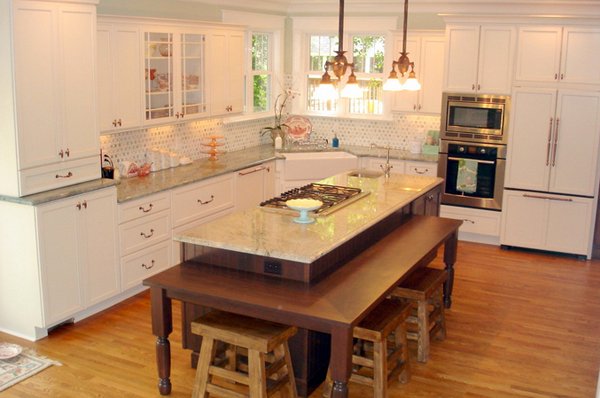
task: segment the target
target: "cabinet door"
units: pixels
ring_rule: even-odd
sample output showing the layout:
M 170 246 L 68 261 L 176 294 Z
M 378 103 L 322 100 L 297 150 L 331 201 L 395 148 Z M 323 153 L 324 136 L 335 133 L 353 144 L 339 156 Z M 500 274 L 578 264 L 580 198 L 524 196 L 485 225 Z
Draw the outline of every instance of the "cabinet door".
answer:
M 512 100 L 512 111 L 510 123 L 505 186 L 511 188 L 529 189 L 543 191 L 548 190 L 551 154 L 551 142 L 554 125 L 554 115 L 556 104 L 556 91 L 549 89 L 530 89 L 518 88 L 513 91 Z
M 135 26 L 112 24 L 98 24 L 97 36 L 98 114 L 99 131 L 109 131 L 117 129 L 130 128 L 142 125 L 142 76 L 139 29 Z
M 600 93 L 596 92 L 573 91 L 559 90 L 558 95 L 554 141 L 551 165 L 551 176 L 549 186 L 549 191 L 578 195 L 593 196 L 596 192 L 596 181 L 598 170 L 598 148 L 600 141 Z
M 95 74 L 96 66 L 95 62 L 96 52 L 96 18 L 95 7 L 85 7 L 77 5 L 61 6 L 60 21 L 60 40 L 61 46 L 59 50 L 62 74 L 63 116 L 63 142 L 62 147 L 66 154 L 65 159 L 78 159 L 98 155 L 100 147 L 96 117 L 96 78 Z
M 116 189 L 108 189 L 84 195 L 85 205 L 79 213 L 80 218 L 81 232 L 78 237 L 80 242 L 79 248 L 82 268 L 82 285 L 85 290 L 85 305 L 90 306 L 118 294 L 120 290 L 119 279 L 119 261 L 116 248 L 117 240 Z
M 403 90 L 398 92 L 394 93 L 395 100 L 394 109 L 399 111 L 416 112 L 419 104 L 419 91 L 411 91 Z M 412 38 L 407 38 L 406 49 L 409 54 L 410 61 L 415 62 L 416 73 L 418 73 L 417 78 L 422 85 L 422 89 L 424 89 L 423 85 L 424 83 L 422 71 L 422 65 L 420 53 L 421 45 L 421 39 L 418 37 L 410 37 Z M 400 55 L 398 55 L 402 50 L 403 41 L 402 37 L 396 37 L 394 48 L 395 60 Z M 403 78 L 399 76 L 403 84 Z M 408 77 L 406 73 L 404 79 Z
M 481 26 L 479 52 L 479 58 L 477 84 L 477 91 L 487 94 L 510 94 L 512 83 L 512 77 L 516 31 L 514 28 L 505 26 L 485 26 Z
M 235 190 L 236 194 L 236 198 L 235 202 L 236 206 L 236 210 L 243 210 L 257 206 L 264 200 L 266 167 L 262 165 L 257 166 L 238 171 L 236 174 L 236 186 Z
M 422 89 L 418 92 L 420 97 L 419 102 L 419 110 L 422 112 L 441 114 L 443 77 L 443 71 L 445 48 L 445 39 L 443 36 L 435 37 L 430 37 L 426 36 L 422 38 L 421 47 L 420 64 L 416 66 L 422 86 Z
M 446 46 L 446 66 L 445 87 L 447 91 L 464 92 L 473 92 L 477 89 L 475 85 L 477 80 L 479 41 L 479 26 L 472 25 L 466 26 L 451 26 L 447 26 L 446 35 L 447 39 Z
M 211 115 L 223 115 L 242 112 L 244 103 L 244 37 L 243 32 L 231 32 L 223 30 L 212 32 L 210 36 L 210 83 L 211 87 L 210 91 L 211 95 L 210 101 L 211 105 Z
M 144 43 L 145 59 L 144 63 L 145 71 L 144 89 L 145 95 L 145 123 L 150 124 L 175 120 L 176 109 L 175 108 L 175 91 L 181 87 L 174 84 L 176 76 L 174 57 L 179 50 L 174 43 L 174 34 L 165 30 L 161 32 L 156 31 L 148 32 L 144 32 Z
M 43 292 L 44 320 L 45 326 L 67 319 L 84 308 L 84 298 L 80 286 L 79 252 L 78 248 L 79 236 L 81 232 L 78 218 L 80 210 L 76 207 L 79 202 L 76 198 L 40 206 L 37 210 L 38 223 L 39 255 L 41 267 Z
M 600 29 L 569 27 L 565 27 L 563 31 L 561 69 L 560 81 L 568 83 L 600 84 Z
M 181 43 L 182 55 L 181 59 L 182 83 L 181 91 L 182 95 L 181 100 L 181 117 L 199 116 L 207 113 L 207 106 L 205 76 L 205 34 L 199 34 L 187 33 L 180 35 Z
M 593 199 L 588 198 L 570 197 L 557 197 L 552 200 L 548 200 L 548 221 L 546 239 L 546 249 L 555 251 L 573 253 L 581 255 L 587 255 L 591 244 L 593 221 L 592 217 L 593 205 Z
M 552 82 L 557 80 L 560 63 L 561 41 L 562 28 L 558 27 L 554 27 L 535 26 L 533 27 L 519 27 L 517 48 L 515 80 L 522 81 Z
M 57 12 L 52 3 L 25 1 L 14 1 L 14 61 L 18 132 L 19 164 L 21 169 L 48 164 L 60 161 L 59 151 L 62 143 L 58 116 L 62 110 L 59 94 L 58 61 L 58 41 Z
M 547 200 L 534 197 L 527 193 L 520 191 L 504 190 L 503 195 L 503 209 L 502 224 L 500 240 L 500 244 L 541 249 L 545 248 L 545 237 L 547 225 Z

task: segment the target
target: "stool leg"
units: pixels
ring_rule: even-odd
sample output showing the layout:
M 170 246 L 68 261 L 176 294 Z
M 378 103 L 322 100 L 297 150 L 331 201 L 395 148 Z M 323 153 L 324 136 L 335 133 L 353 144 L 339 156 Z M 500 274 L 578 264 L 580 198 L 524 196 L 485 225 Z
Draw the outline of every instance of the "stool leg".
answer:
M 194 386 L 192 394 L 192 398 L 208 398 L 208 394 L 206 391 L 207 384 L 211 376 L 209 374 L 209 368 L 214 357 L 215 349 L 214 338 L 204 336 L 202 340 L 200 353 L 197 368 Z
M 427 362 L 429 354 L 430 339 L 429 336 L 429 321 L 428 304 L 427 300 L 419 300 L 418 303 L 417 315 L 418 321 L 418 352 L 417 357 L 418 361 L 423 363 Z
M 395 348 L 401 350 L 400 358 L 398 360 L 399 364 L 398 366 L 404 367 L 398 377 L 398 380 L 402 383 L 407 383 L 410 379 L 410 370 L 409 357 L 407 335 L 405 322 L 401 322 L 398 327 L 394 332 Z
M 293 370 L 290 351 L 289 350 L 289 346 L 286 340 L 282 345 L 283 347 L 286 365 L 288 377 L 289 377 L 289 397 L 294 398 L 298 397 L 297 393 L 297 389 L 295 381 L 295 376 Z
M 323 383 L 323 387 L 322 398 L 330 398 L 332 386 L 332 382 L 330 368 L 328 368 L 328 369 L 325 382 Z
M 387 376 L 388 372 L 387 363 L 387 339 L 382 339 L 382 341 L 375 341 L 373 345 L 373 359 L 374 365 L 373 372 L 374 378 L 373 382 L 374 384 L 374 398 L 387 398 Z
M 265 357 L 264 353 L 254 350 L 249 349 L 248 352 L 249 378 L 249 386 L 250 398 L 267 398 L 266 383 Z

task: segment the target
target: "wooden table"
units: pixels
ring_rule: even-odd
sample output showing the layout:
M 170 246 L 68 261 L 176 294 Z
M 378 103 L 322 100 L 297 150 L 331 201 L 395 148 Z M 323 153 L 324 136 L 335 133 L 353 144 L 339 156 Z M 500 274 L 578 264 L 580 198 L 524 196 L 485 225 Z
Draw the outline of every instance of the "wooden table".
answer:
M 381 240 L 316 284 L 308 285 L 300 282 L 271 278 L 267 276 L 191 262 L 185 262 L 145 280 L 144 284 L 151 287 L 152 329 L 157 338 L 156 348 L 160 393 L 165 396 L 171 392 L 170 371 L 170 344 L 168 337 L 172 330 L 172 299 L 273 321 L 330 334 L 332 339 L 330 367 L 333 380 L 332 398 L 348 397 L 347 383 L 351 372 L 352 348 L 352 328 L 375 306 L 414 268 L 429 263 L 436 253 L 439 246 L 444 243 L 444 260 L 449 276 L 445 290 L 446 306 L 450 305 L 458 228 L 462 222 L 445 218 L 415 216 Z

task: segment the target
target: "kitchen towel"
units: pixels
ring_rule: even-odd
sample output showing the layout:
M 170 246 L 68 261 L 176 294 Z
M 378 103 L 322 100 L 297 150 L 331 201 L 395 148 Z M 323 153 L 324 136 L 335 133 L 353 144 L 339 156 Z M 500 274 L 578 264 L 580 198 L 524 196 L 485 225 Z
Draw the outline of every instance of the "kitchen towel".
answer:
M 456 185 L 456 189 L 461 192 L 466 193 L 472 193 L 476 192 L 477 188 L 477 183 L 478 163 L 476 160 L 468 159 L 460 159 L 458 162 L 458 169 Z

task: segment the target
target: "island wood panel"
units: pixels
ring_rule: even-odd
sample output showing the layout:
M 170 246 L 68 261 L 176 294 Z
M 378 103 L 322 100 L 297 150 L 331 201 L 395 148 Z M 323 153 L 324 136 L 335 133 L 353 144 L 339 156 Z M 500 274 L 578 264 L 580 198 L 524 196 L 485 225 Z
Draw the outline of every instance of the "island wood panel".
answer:
M 598 204 L 597 208 L 596 217 L 594 237 L 593 243 L 592 256 L 593 258 L 598 259 L 600 258 L 600 200 L 598 200 Z M 598 196 L 600 199 L 600 187 L 599 190 Z M 600 380 L 599 383 L 600 385 Z

